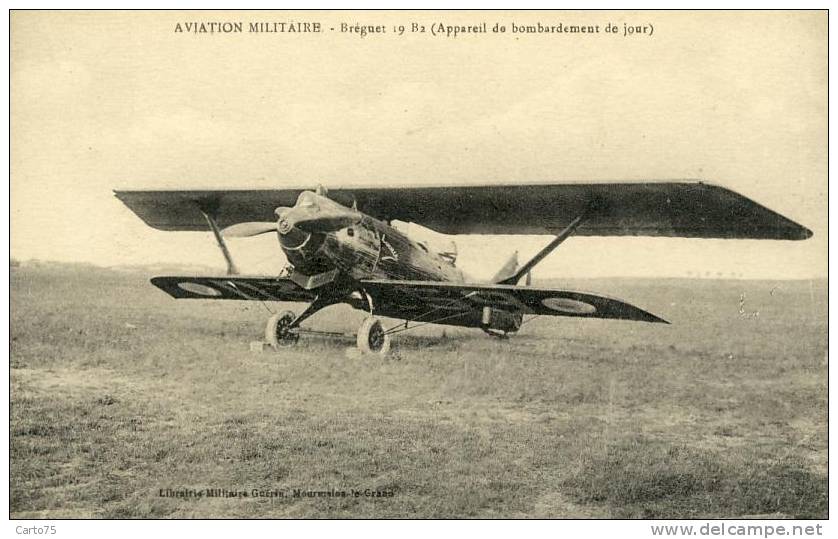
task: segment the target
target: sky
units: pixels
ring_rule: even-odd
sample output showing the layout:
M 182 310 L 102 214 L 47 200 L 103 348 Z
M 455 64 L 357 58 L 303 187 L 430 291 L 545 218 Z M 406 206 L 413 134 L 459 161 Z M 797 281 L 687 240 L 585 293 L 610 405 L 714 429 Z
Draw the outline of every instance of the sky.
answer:
M 330 12 L 16 12 L 11 15 L 11 254 L 14 258 L 86 262 L 102 265 L 191 263 L 225 268 L 211 234 L 161 232 L 147 227 L 112 195 L 114 189 L 169 188 L 267 188 L 357 185 L 404 185 L 700 179 L 733 189 L 811 229 L 815 235 L 805 242 L 641 238 L 571 238 L 536 268 L 535 276 L 698 276 L 781 279 L 827 276 L 827 16 L 817 12 Z M 492 275 L 516 249 L 525 260 L 551 239 L 546 237 L 458 236 L 459 265 L 478 279 Z M 274 273 L 284 261 L 274 236 L 230 241 L 238 265 L 247 273 Z M 601 25 L 599 34 L 512 34 L 511 26 L 540 24 Z M 321 22 L 321 33 L 249 33 L 248 22 Z M 245 32 L 208 34 L 175 31 L 178 22 L 243 21 Z M 487 34 L 431 35 L 432 25 L 471 25 L 487 22 Z M 602 31 L 608 23 L 653 27 L 653 34 L 627 36 Z M 340 31 L 341 24 L 384 25 L 386 33 L 364 36 Z M 508 28 L 503 34 L 490 31 L 496 22 Z M 412 225 L 420 239 L 434 235 Z M 412 22 L 427 31 L 409 32 Z

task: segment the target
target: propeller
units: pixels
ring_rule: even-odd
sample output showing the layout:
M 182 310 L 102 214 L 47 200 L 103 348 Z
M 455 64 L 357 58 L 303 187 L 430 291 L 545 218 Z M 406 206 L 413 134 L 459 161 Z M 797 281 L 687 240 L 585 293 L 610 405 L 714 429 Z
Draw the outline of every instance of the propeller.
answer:
M 220 232 L 224 237 L 233 238 L 239 238 L 250 237 L 277 231 L 277 224 L 274 222 L 243 222 L 225 228 Z
M 300 195 L 295 206 L 291 207 L 276 207 L 277 222 L 245 222 L 232 225 L 220 231 L 223 236 L 233 238 L 251 237 L 276 231 L 282 236 L 290 234 L 296 234 L 300 231 L 307 233 L 325 233 L 334 232 L 353 225 L 361 220 L 362 214 L 354 208 L 350 209 L 330 200 L 325 197 L 326 189 L 319 185 L 316 192 L 305 192 Z

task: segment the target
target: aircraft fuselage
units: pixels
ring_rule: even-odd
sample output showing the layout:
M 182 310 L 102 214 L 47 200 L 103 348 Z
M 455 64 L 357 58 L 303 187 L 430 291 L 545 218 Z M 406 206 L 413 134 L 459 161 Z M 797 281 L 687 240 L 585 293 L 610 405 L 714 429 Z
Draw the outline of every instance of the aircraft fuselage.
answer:
M 344 206 L 316 193 L 303 191 L 294 207 L 277 209 L 278 222 L 276 228 L 280 244 L 296 274 L 304 276 L 309 284 L 317 282 L 319 278 L 337 270 L 341 276 L 338 295 L 332 295 L 330 301 L 339 299 L 361 310 L 372 309 L 372 300 L 352 284 L 364 280 L 411 281 L 429 281 L 461 284 L 467 282 L 463 272 L 455 267 L 453 258 L 434 252 L 424 243 L 415 241 L 388 223 Z M 448 299 L 428 310 L 445 312 L 441 315 L 446 324 L 481 328 L 492 334 L 505 334 L 520 329 L 523 314 L 487 306 L 478 308 L 464 300 L 453 301 Z M 385 300 L 376 305 L 377 313 L 386 316 L 400 317 L 404 315 L 404 301 L 394 303 Z M 323 286 L 337 279 L 333 276 L 324 280 Z M 419 319 L 428 315 L 426 311 L 415 314 Z
M 316 274 L 335 269 L 354 280 L 373 279 L 438 281 L 463 283 L 465 279 L 462 271 L 455 267 L 451 260 L 434 252 L 423 243 L 415 241 L 389 224 L 359 212 L 355 212 L 355 222 L 348 226 L 331 231 L 305 231 L 292 226 L 288 227 L 278 226 L 278 233 L 280 244 L 287 258 L 297 271 L 307 274 Z M 309 192 L 307 197 L 301 199 L 303 203 L 316 204 L 330 212 L 351 211 L 333 201 Z

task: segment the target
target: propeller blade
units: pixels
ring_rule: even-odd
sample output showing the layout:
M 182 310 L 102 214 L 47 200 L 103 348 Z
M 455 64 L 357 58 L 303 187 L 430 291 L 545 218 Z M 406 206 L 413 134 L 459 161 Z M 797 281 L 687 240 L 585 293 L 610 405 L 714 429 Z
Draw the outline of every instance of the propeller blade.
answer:
M 277 231 L 276 223 L 272 222 L 244 222 L 229 226 L 222 230 L 221 232 L 224 237 L 233 238 L 239 238 L 256 236 L 258 235 Z

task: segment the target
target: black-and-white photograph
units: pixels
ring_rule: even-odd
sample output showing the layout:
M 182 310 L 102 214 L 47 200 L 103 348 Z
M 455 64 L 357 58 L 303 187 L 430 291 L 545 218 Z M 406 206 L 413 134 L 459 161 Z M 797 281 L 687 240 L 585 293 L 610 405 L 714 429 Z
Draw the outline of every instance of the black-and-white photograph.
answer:
M 11 11 L 10 16 L 10 519 L 472 519 L 715 520 L 725 536 L 753 521 L 793 519 L 802 537 L 828 516 L 827 355 L 828 66 L 827 11 Z M 699 535 L 695 532 L 646 526 L 646 535 Z

